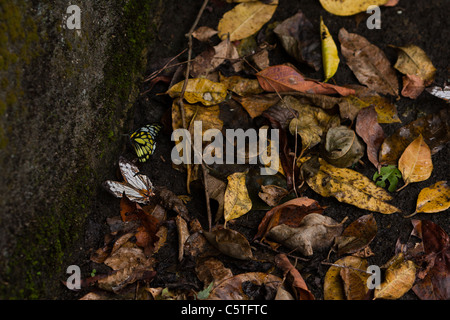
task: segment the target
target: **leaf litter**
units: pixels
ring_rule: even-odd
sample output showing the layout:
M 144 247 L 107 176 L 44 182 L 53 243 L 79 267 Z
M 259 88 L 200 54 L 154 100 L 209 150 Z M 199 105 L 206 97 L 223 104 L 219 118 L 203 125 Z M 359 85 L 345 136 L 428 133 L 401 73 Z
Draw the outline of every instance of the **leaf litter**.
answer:
M 405 75 L 401 96 L 417 99 L 425 89 L 440 98 L 445 91 L 432 86 L 436 70 L 425 52 L 417 46 L 395 47 L 399 53 L 397 63 L 393 67 L 378 45 L 357 34 L 344 30 L 329 30 L 321 17 L 308 16 L 320 20 L 320 25 L 310 22 L 302 10 L 275 25 L 270 24 L 278 7 L 278 1 L 246 1 L 233 5 L 218 22 L 217 28 L 193 25 L 189 35 L 189 57 L 199 41 L 210 46 L 188 61 L 184 79 L 179 77 L 162 94 L 173 100 L 167 132 L 177 129 L 185 129 L 194 134 L 194 120 L 203 123 L 202 138 L 208 129 L 222 130 L 251 124 L 280 130 L 280 165 L 276 177 L 263 177 L 251 173 L 252 163 L 241 166 L 196 165 L 172 166 L 186 176 L 187 192 L 191 196 L 177 195 L 162 185 L 153 185 L 151 176 L 144 175 L 131 159 L 119 158 L 124 182 L 109 180 L 103 186 L 121 201 L 119 215 L 108 219 L 109 231 L 102 247 L 94 250 L 90 261 L 106 268 L 106 272 L 83 279 L 84 285 L 126 299 L 131 289 L 141 299 L 279 299 L 312 300 L 317 298 L 308 287 L 310 283 L 323 282 L 320 297 L 334 300 L 399 299 L 411 290 L 421 299 L 448 299 L 448 235 L 437 225 L 427 220 L 413 220 L 413 235 L 422 240 L 416 245 L 397 243 L 395 255 L 385 263 L 381 286 L 369 291 L 367 269 L 370 257 L 381 253 L 370 249 L 381 228 L 377 224 L 387 214 L 397 214 L 401 211 L 393 204 L 400 177 L 405 183 L 402 188 L 408 188 L 410 183 L 427 180 L 433 172 L 432 156 L 446 146 L 449 139 L 449 115 L 445 109 L 401 125 L 395 105 L 389 96 L 400 99 L 398 77 Z M 445 180 L 420 190 L 414 214 L 445 214 L 449 206 L 448 186 Z M 335 1 L 320 0 L 324 9 L 335 15 L 352 15 L 365 10 L 366 1 L 349 0 L 339 4 Z M 202 198 L 208 212 L 207 218 L 194 216 L 184 201 L 198 196 L 193 190 L 196 183 L 204 190 Z M 349 222 L 344 210 L 338 220 L 327 215 L 327 208 L 336 204 L 335 200 L 362 213 L 359 218 Z M 271 63 L 269 53 L 277 44 L 298 63 Z M 333 78 L 343 67 L 351 70 L 360 84 L 334 82 Z M 104 299 L 112 297 L 106 293 L 89 292 L 82 299 Z M 180 275 L 178 283 L 167 284 L 167 270 Z M 325 81 L 310 78 L 308 69 L 316 71 L 322 70 Z M 259 213 L 258 226 L 245 227 L 245 222 Z M 217 203 L 214 224 L 212 228 L 211 201 Z M 384 129 L 396 123 L 396 132 L 387 136 Z M 166 250 L 173 250 L 174 261 L 163 257 Z M 339 33 L 340 49 L 329 32 Z M 379 1 L 378 5 L 395 6 L 396 1 Z M 360 170 L 366 159 L 372 164 L 369 170 Z M 237 118 L 228 114 L 237 110 L 244 116 Z M 192 149 L 193 153 L 206 150 L 206 143 L 200 143 L 201 150 Z M 254 47 L 244 54 L 243 43 Z M 329 266 L 320 279 L 318 269 Z M 326 254 L 320 263 L 315 258 Z M 253 155 L 245 151 L 247 161 Z M 339 61 L 339 50 L 345 60 Z

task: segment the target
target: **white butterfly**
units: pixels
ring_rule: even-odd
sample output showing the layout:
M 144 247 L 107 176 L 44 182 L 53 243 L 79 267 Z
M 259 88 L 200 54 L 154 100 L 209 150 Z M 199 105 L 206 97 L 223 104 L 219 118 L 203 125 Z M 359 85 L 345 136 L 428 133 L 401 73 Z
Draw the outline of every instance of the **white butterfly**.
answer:
M 148 177 L 140 173 L 138 167 L 121 156 L 119 159 L 119 167 L 122 175 L 125 181 L 123 182 L 108 180 L 103 183 L 105 189 L 118 198 L 122 198 L 124 193 L 131 201 L 146 204 L 150 202 L 150 197 L 154 196 L 153 189 L 153 185 Z

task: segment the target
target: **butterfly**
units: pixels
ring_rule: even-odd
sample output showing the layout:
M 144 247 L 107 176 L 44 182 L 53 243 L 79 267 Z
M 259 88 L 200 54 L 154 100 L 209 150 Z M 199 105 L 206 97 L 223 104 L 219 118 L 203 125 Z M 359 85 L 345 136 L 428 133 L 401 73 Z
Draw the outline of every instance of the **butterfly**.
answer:
M 123 182 L 108 180 L 103 183 L 104 188 L 117 198 L 122 198 L 124 193 L 131 201 L 137 202 L 142 204 L 146 204 L 150 202 L 150 197 L 154 196 L 152 183 L 148 177 L 140 173 L 138 167 L 121 156 L 119 159 L 119 167 L 122 175 L 125 181 Z
M 138 157 L 139 162 L 146 162 L 154 152 L 156 145 L 156 138 L 158 134 L 162 127 L 161 125 L 157 124 L 150 124 L 142 127 L 133 132 L 130 136 L 131 143 Z

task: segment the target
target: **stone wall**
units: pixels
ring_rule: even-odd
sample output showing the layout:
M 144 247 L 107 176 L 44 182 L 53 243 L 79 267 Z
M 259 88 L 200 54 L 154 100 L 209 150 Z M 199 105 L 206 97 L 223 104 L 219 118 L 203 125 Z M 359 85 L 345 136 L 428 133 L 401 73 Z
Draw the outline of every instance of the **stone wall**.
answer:
M 137 96 L 139 80 L 145 68 L 147 53 L 161 0 L 105 1 L 101 0 L 51 1 L 0 0 L 0 243 L 0 298 L 55 298 L 61 274 L 65 272 L 70 253 L 80 239 L 92 198 L 124 143 L 123 133 L 128 132 L 133 102 Z M 81 10 L 79 30 L 67 28 L 67 7 L 72 4 L 78 5 Z

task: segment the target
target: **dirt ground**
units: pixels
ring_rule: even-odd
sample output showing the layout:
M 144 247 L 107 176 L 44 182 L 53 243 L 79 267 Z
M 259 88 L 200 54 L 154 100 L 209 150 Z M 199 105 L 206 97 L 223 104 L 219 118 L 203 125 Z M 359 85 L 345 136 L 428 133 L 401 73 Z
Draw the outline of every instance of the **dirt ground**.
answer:
M 441 87 L 450 75 L 448 55 L 450 36 L 448 25 L 448 0 L 423 0 L 409 1 L 403 0 L 395 7 L 382 9 L 382 30 L 368 30 L 365 17 L 358 23 L 358 18 L 334 16 L 326 12 L 316 0 L 293 1 L 281 0 L 272 21 L 281 21 L 301 10 L 318 29 L 321 14 L 336 42 L 339 29 L 343 27 L 348 31 L 360 34 L 382 49 L 394 65 L 397 54 L 389 45 L 401 46 L 413 43 L 425 50 L 437 70 L 435 84 Z M 392 257 L 397 240 L 406 241 L 412 229 L 411 221 L 401 216 L 414 212 L 417 196 L 421 189 L 437 181 L 450 179 L 448 162 L 450 155 L 448 145 L 433 156 L 434 169 L 431 178 L 421 183 L 414 183 L 394 195 L 394 199 L 391 203 L 402 210 L 402 214 L 385 215 L 374 212 L 379 231 L 370 246 L 375 255 L 369 258 L 369 264 L 382 265 Z M 188 46 L 185 35 L 194 21 L 202 1 L 188 1 L 166 0 L 168 10 L 163 17 L 155 47 L 150 52 L 149 73 L 155 70 L 155 64 L 165 58 L 174 56 Z M 157 256 L 158 261 L 157 274 L 150 285 L 177 288 L 202 289 L 202 285 L 196 278 L 192 263 L 186 261 L 181 264 L 177 262 L 178 248 L 175 223 L 168 223 L 169 233 L 167 244 Z M 89 261 L 89 254 L 102 245 L 104 235 L 107 231 L 105 219 L 119 214 L 119 201 L 105 191 L 100 191 L 86 228 L 84 248 L 76 264 L 82 266 L 82 271 L 87 274 L 96 267 L 99 273 L 101 267 Z M 141 171 L 150 177 L 154 185 L 164 186 L 179 195 L 186 194 L 186 175 L 173 169 L 169 158 L 173 145 L 170 139 L 170 131 L 165 130 L 159 137 L 155 154 L 149 162 L 141 166 Z M 157 84 L 152 91 L 140 97 L 135 106 L 134 128 L 149 123 L 160 121 L 165 113 L 171 108 L 171 100 L 168 96 L 155 94 L 167 91 L 167 84 Z M 395 102 L 402 123 L 383 125 L 386 134 L 390 135 L 394 130 L 424 114 L 433 113 L 449 105 L 424 91 L 416 100 L 403 98 Z M 321 264 L 329 252 L 319 252 L 309 262 L 299 261 L 298 266 L 310 289 L 317 299 L 323 299 L 323 282 L 328 266 Z M 256 244 L 252 244 L 258 261 L 244 262 L 221 256 L 226 267 L 232 268 L 234 274 L 252 271 L 267 271 L 273 267 L 271 259 L 273 252 Z M 333 198 L 323 198 L 309 189 L 302 195 L 318 200 L 320 205 L 328 207 L 323 213 L 340 222 L 346 215 L 350 222 L 369 212 L 339 202 Z M 220 17 L 234 6 L 223 1 L 215 0 L 210 2 L 197 25 L 216 28 Z M 265 211 L 253 211 L 236 220 L 232 227 L 251 240 L 255 234 Z M 191 216 L 197 218 L 207 229 L 206 208 L 203 190 L 193 188 L 192 199 L 187 205 Z M 271 65 L 290 61 L 309 77 L 319 79 L 323 76 L 321 72 L 315 73 L 291 60 L 279 45 L 271 54 Z M 341 63 L 334 79 L 338 85 L 359 83 L 341 56 Z M 417 214 L 415 219 L 429 219 L 440 225 L 446 232 L 450 232 L 448 211 L 437 214 Z M 365 165 L 358 164 L 354 169 L 370 177 L 375 171 L 366 156 L 362 159 Z M 68 299 L 78 299 L 84 292 L 74 293 L 66 291 L 64 295 Z M 194 55 L 200 52 L 206 47 L 194 40 Z M 411 290 L 400 299 L 418 299 Z M 115 164 L 111 164 L 111 178 L 116 177 Z M 123 154 L 133 156 L 128 145 Z M 180 62 L 187 58 L 181 55 Z M 143 85 L 142 92 L 149 88 Z

